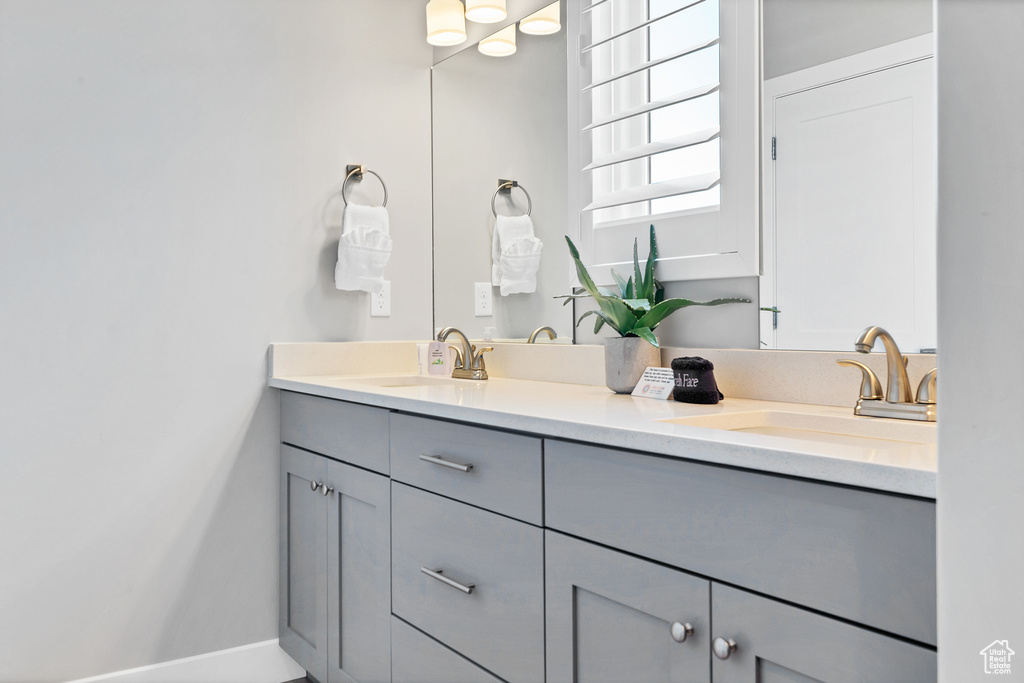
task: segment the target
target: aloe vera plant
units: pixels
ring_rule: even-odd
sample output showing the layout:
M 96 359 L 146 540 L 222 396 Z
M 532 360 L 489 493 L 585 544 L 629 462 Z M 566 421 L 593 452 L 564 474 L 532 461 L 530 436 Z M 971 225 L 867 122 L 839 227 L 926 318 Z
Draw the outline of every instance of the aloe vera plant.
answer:
M 749 299 L 737 298 L 721 298 L 703 302 L 680 298 L 665 299 L 664 287 L 654 276 L 657 253 L 655 230 L 652 224 L 650 230 L 650 248 L 645 267 L 641 269 L 638 253 L 638 240 L 634 241 L 633 259 L 634 265 L 634 274 L 625 280 L 613 268 L 611 272 L 619 292 L 596 286 L 580 258 L 578 250 L 567 235 L 566 239 L 580 282 L 588 294 L 563 296 L 566 305 L 575 298 L 591 297 L 597 302 L 599 309 L 585 312 L 577 321 L 577 325 L 590 315 L 596 316 L 594 330 L 596 334 L 606 323 L 623 337 L 632 336 L 643 338 L 656 347 L 660 346 L 653 330 L 668 316 L 681 308 L 692 306 L 714 306 L 731 303 L 749 303 Z

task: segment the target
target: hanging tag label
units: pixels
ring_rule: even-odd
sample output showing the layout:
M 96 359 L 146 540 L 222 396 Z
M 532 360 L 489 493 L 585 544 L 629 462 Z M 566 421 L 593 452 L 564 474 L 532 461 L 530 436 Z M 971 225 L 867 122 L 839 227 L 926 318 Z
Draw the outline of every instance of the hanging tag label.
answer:
M 431 341 L 428 346 L 427 354 L 428 370 L 428 374 L 435 375 L 451 375 L 451 370 L 449 363 L 449 350 L 445 343 L 437 341 Z
M 632 392 L 632 396 L 660 399 L 665 399 L 671 396 L 674 386 L 674 377 L 673 372 L 670 368 L 656 367 L 648 367 L 645 371 Z

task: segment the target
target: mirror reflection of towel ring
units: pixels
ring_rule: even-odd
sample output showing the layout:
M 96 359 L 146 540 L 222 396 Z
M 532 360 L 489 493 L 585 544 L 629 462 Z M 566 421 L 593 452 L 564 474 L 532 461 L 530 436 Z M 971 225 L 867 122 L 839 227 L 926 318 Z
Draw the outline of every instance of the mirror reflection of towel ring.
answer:
M 528 202 L 528 207 L 525 215 L 528 216 L 532 214 L 532 200 L 525 188 L 516 181 L 508 180 L 504 180 L 499 183 L 498 187 L 492 197 L 491 204 L 492 212 L 496 218 L 498 215 L 495 206 L 495 201 L 499 193 L 506 192 L 511 193 L 512 188 L 517 187 L 525 194 Z
M 388 198 L 388 191 L 386 185 L 380 175 L 373 171 L 362 166 L 355 166 L 350 168 L 344 179 L 341 194 L 344 203 L 347 207 L 348 202 L 346 194 L 349 181 L 354 177 L 360 180 L 365 172 L 374 175 L 380 183 L 383 189 L 384 194 L 382 207 L 386 206 Z

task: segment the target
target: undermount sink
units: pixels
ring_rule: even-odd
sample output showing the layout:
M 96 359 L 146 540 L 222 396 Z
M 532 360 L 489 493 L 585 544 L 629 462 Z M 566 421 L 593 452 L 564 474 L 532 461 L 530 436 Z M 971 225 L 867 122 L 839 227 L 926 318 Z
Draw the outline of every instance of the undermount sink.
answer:
M 749 411 L 704 415 L 658 420 L 658 422 L 788 438 L 823 443 L 878 448 L 904 448 L 909 445 L 926 445 L 936 443 L 936 432 L 933 424 L 852 416 L 841 416 L 771 410 Z
M 450 386 L 459 382 L 448 377 L 424 375 L 397 375 L 395 376 L 365 377 L 346 378 L 345 381 L 354 383 L 386 388 L 430 386 Z

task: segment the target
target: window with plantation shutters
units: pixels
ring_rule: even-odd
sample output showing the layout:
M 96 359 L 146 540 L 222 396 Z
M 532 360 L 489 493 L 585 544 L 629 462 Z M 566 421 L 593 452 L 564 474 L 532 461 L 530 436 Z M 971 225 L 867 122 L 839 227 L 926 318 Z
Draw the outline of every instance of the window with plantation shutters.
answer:
M 631 259 L 633 239 L 639 236 L 644 243 L 649 224 L 656 227 L 659 246 L 659 276 L 663 281 L 753 275 L 758 273 L 758 177 L 759 3 L 754 0 L 569 0 L 569 29 L 578 35 L 577 59 L 570 62 L 570 183 L 572 220 L 578 220 L 580 249 L 586 263 L 609 280 L 602 266 L 618 266 Z

